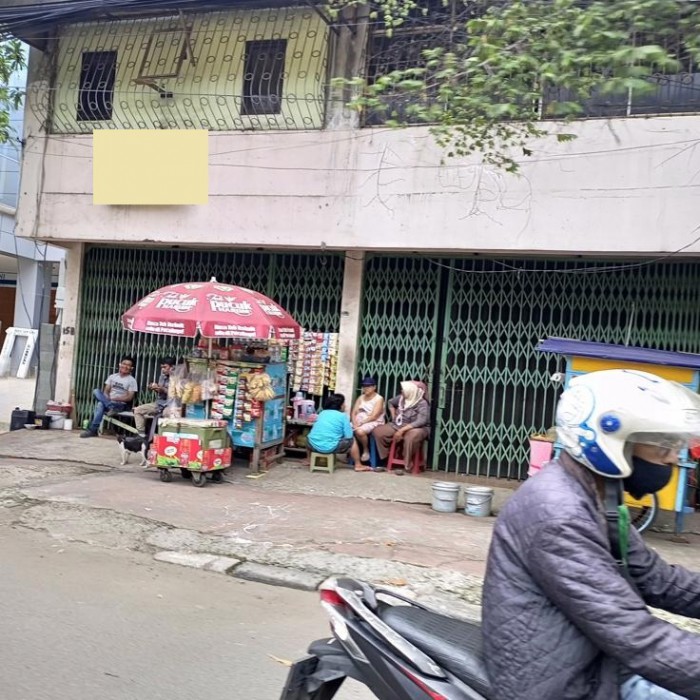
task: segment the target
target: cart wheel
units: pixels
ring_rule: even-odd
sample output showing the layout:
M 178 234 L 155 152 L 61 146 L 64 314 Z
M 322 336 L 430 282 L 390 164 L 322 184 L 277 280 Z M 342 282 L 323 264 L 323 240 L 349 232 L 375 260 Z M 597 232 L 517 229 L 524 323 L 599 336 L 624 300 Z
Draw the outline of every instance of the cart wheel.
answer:
M 171 473 L 168 469 L 160 469 L 160 480 L 167 483 L 172 481 L 173 477 Z
M 180 468 L 182 478 L 185 479 L 191 479 L 192 477 L 192 473 L 189 469 L 185 468 Z
M 194 471 L 196 472 L 192 472 L 192 484 L 197 487 L 201 487 L 205 486 L 206 482 L 206 474 L 203 472 L 198 472 Z
M 211 473 L 211 480 L 216 483 L 220 483 L 223 482 L 223 472 L 222 470 L 218 470 Z

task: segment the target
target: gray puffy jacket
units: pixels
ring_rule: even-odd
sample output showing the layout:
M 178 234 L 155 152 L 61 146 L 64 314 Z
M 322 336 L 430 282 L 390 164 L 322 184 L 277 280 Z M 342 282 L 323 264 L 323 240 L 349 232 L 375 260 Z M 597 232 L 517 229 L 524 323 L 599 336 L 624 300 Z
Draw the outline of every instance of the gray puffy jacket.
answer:
M 593 474 L 564 454 L 559 463 L 553 463 L 520 487 L 503 509 L 495 526 L 485 578 L 483 624 L 487 668 L 498 700 L 612 700 L 619 697 L 620 673 L 637 674 L 688 699 L 700 700 L 700 637 L 652 616 L 645 604 L 700 619 L 700 575 L 666 563 L 646 545 L 635 529 L 630 532 L 629 570 L 643 601 L 621 574 L 610 552 L 607 532 Z

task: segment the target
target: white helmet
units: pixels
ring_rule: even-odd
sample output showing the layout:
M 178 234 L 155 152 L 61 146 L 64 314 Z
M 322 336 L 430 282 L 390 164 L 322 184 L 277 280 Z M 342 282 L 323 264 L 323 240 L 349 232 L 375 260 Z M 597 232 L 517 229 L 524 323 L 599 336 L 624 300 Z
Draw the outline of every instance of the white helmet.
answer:
M 700 396 L 681 385 L 645 372 L 625 370 L 607 370 L 582 375 L 572 379 L 559 401 L 556 413 L 557 436 L 564 450 L 576 460 L 598 474 L 610 478 L 627 478 L 632 472 L 631 449 L 625 449 L 627 444 L 642 443 L 677 449 L 690 439 L 700 437 Z

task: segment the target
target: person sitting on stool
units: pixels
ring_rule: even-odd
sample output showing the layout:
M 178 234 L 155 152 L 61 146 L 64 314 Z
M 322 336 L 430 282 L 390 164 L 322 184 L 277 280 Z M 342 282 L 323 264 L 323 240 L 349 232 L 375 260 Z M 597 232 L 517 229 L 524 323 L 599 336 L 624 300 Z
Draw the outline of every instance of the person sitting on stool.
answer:
M 97 402 L 92 420 L 88 428 L 80 434 L 81 438 L 97 437 L 104 414 L 113 415 L 125 410 L 132 401 L 138 389 L 138 383 L 131 373 L 134 366 L 134 361 L 132 357 L 126 356 L 120 360 L 118 372 L 109 376 L 105 382 L 104 390 L 95 389 L 93 394 Z
M 160 360 L 161 373 L 157 382 L 150 383 L 148 388 L 157 394 L 156 401 L 138 406 L 133 410 L 136 429 L 141 437 L 145 437 L 146 425 L 146 418 L 151 418 L 161 415 L 168 401 L 168 392 L 170 375 L 175 366 L 176 362 L 173 357 L 165 357 Z
M 414 453 L 421 448 L 423 442 L 429 435 L 430 406 L 424 396 L 424 392 L 415 381 L 403 381 L 401 385 L 401 394 L 389 400 L 388 404 L 392 422 L 377 426 L 373 432 L 379 456 L 383 461 L 388 457 L 392 441 L 397 442 L 403 441 L 403 458 L 406 466 L 406 470 L 410 470 Z M 394 470 L 398 473 L 403 473 L 403 470 Z
M 343 454 L 349 452 L 355 464 L 355 471 L 370 471 L 369 467 L 361 465 L 359 448 L 353 436 L 353 429 L 348 417 L 345 413 L 345 396 L 337 393 L 329 396 L 324 402 L 323 409 L 315 421 L 307 439 L 307 450 L 326 455 L 339 453 Z
M 351 414 L 351 420 L 354 430 L 354 434 L 361 451 L 361 461 L 365 463 L 370 462 L 369 437 L 375 428 L 385 423 L 385 409 L 384 398 L 376 392 L 377 380 L 367 375 L 361 382 L 362 392 L 356 401 Z

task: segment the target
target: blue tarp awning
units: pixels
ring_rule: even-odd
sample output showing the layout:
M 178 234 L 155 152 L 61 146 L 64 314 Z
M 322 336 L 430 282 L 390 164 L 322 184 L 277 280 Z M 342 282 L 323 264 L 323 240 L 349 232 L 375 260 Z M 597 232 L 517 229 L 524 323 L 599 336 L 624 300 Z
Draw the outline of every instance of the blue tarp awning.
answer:
M 696 354 L 626 346 L 553 337 L 540 341 L 535 350 L 543 352 L 550 352 L 568 356 L 576 356 L 616 360 L 627 362 L 672 366 L 696 369 L 700 369 L 700 354 Z

